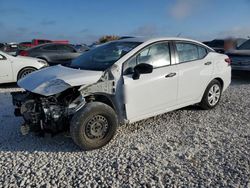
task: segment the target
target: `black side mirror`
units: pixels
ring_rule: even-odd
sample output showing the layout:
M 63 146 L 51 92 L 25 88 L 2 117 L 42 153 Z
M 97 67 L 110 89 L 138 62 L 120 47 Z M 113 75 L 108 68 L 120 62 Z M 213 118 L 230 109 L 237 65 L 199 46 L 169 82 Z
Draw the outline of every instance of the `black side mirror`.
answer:
M 132 76 L 133 79 L 136 80 L 140 78 L 140 74 L 147 74 L 152 73 L 153 69 L 153 66 L 149 64 L 143 63 L 139 64 L 134 67 L 134 72 Z

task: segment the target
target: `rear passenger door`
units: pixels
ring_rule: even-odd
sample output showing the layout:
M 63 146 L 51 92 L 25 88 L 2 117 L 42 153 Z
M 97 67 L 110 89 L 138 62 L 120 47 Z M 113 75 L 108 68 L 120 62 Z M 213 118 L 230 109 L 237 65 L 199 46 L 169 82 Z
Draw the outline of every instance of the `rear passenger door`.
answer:
M 213 63 L 207 55 L 209 51 L 204 47 L 200 45 L 195 43 L 178 41 L 179 42 L 175 42 L 175 46 L 177 59 L 178 64 L 177 65 L 179 73 L 178 94 L 177 101 L 178 99 L 178 104 L 183 104 L 192 102 L 196 102 L 203 94 L 211 78 L 213 71 Z

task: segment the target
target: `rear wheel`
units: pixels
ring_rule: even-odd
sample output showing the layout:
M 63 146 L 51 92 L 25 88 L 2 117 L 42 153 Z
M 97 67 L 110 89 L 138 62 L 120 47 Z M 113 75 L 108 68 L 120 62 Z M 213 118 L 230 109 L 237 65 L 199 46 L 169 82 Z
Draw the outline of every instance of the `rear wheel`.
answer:
M 73 139 L 76 144 L 82 149 L 86 150 L 90 150 L 100 148 L 107 144 L 111 140 L 115 134 L 118 124 L 117 116 L 113 109 L 109 106 L 103 103 L 99 102 L 92 102 L 87 104 L 86 104 L 84 108 L 76 113 L 73 117 L 71 121 L 70 128 L 70 132 Z
M 202 108 L 207 110 L 210 109 L 214 108 L 219 102 L 221 97 L 222 89 L 222 87 L 219 81 L 218 80 L 215 80 L 211 81 L 207 88 L 204 94 L 201 102 L 200 105 Z
M 20 71 L 18 75 L 17 80 L 21 80 L 19 79 L 23 78 L 32 72 L 38 70 L 34 68 L 29 67 L 31 68 L 25 68 Z

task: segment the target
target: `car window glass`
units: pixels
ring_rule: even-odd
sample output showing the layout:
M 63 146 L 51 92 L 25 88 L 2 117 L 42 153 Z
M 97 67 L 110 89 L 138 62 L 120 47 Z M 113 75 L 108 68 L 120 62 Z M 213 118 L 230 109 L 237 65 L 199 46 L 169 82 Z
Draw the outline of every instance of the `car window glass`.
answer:
M 124 64 L 124 66 L 125 74 L 130 73 L 131 73 L 134 67 L 138 64 L 144 63 L 152 65 L 155 68 L 170 65 L 170 55 L 169 44 L 167 43 L 157 43 L 147 47 L 138 54 L 133 57 Z
M 57 49 L 61 51 L 74 52 L 74 49 L 66 45 L 59 45 L 58 44 Z
M 202 46 L 197 46 L 198 50 L 199 58 L 200 59 L 204 58 L 207 54 L 207 52 L 206 48 L 200 47 Z
M 241 50 L 250 50 L 250 40 L 249 40 L 245 42 L 240 46 L 239 47 L 238 49 Z
M 51 46 L 47 46 L 42 49 L 48 50 L 55 51 L 57 50 L 57 46 L 55 45 L 49 45 Z
M 197 45 L 186 43 L 177 43 L 176 46 L 177 51 L 179 59 L 179 61 L 180 63 L 189 61 L 193 61 L 199 59 L 200 59 L 199 56 L 198 49 Z

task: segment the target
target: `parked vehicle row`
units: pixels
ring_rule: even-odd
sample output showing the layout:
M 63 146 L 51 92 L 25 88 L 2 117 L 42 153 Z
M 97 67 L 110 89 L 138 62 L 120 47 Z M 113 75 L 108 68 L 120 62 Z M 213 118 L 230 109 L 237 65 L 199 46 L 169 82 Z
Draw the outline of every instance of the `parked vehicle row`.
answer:
M 225 53 L 231 58 L 232 62 L 232 68 L 233 70 L 244 71 L 250 71 L 250 40 L 248 40 L 245 42 L 240 46 L 236 49 L 234 50 L 230 50 L 229 52 Z
M 67 44 L 70 42 L 66 40 L 56 40 L 52 41 L 54 40 L 40 39 L 34 39 L 30 42 L 23 42 L 19 43 L 20 47 L 29 48 L 43 44 L 51 43 L 62 44 Z
M 68 44 L 62 44 L 50 43 L 46 43 L 48 44 L 39 45 L 32 48 L 30 48 L 26 50 L 20 50 L 17 54 L 21 56 L 26 56 L 33 57 L 37 58 L 42 59 L 48 63 L 49 65 L 53 65 L 67 63 L 74 59 L 80 55 L 82 54 L 82 52 L 78 52 L 72 45 Z
M 232 62 L 232 70 L 243 71 L 250 71 L 250 40 L 249 40 L 241 38 L 232 39 L 234 38 L 230 39 L 225 39 L 227 40 L 217 39 L 212 41 L 206 42 L 202 42 L 205 44 L 209 46 L 219 53 L 223 53 L 229 56 Z
M 48 67 L 35 72 L 18 81 L 18 85 L 27 91 L 20 93 L 13 93 L 13 102 L 16 107 L 15 114 L 24 118 L 23 130 L 31 130 L 42 134 L 46 132 L 55 134 L 62 131 L 69 130 L 74 141 L 81 148 L 87 150 L 99 148 L 108 143 L 113 137 L 119 124 L 130 123 L 197 103 L 204 109 L 212 109 L 219 103 L 222 93 L 229 85 L 231 81 L 231 70 L 230 61 L 226 55 L 217 53 L 209 47 L 197 41 L 179 38 L 159 38 L 155 39 L 133 38 L 128 38 L 107 43 L 84 53 L 69 64 Z

